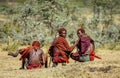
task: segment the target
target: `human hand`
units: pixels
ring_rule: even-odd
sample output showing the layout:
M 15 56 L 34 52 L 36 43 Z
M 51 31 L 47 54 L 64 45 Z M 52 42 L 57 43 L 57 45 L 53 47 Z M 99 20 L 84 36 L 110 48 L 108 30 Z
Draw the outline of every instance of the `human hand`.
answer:
M 8 55 L 12 55 L 13 53 L 12 52 L 8 52 Z
M 78 39 L 76 42 L 75 40 L 75 45 L 77 45 L 79 41 Z

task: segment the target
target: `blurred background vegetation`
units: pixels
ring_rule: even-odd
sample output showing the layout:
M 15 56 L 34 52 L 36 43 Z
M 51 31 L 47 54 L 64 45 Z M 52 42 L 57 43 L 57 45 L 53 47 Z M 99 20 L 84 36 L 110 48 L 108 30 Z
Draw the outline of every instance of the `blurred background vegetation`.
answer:
M 85 29 L 87 34 L 91 36 L 95 41 L 95 44 L 97 48 L 103 48 L 120 50 L 120 1 L 118 0 L 0 0 L 0 45 L 3 51 L 4 50 L 14 50 L 18 49 L 19 46 L 25 45 L 29 45 L 34 40 L 40 40 L 42 45 L 43 46 L 47 46 L 51 44 L 57 32 L 57 31 L 60 27 L 64 27 L 68 30 L 67 39 L 70 43 L 71 44 L 78 39 L 76 33 L 77 29 L 81 27 Z

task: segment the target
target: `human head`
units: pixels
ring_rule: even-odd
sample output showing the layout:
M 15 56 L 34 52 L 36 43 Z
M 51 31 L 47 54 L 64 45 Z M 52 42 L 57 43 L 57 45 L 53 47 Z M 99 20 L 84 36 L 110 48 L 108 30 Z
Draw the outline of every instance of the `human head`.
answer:
M 85 34 L 85 30 L 81 28 L 77 30 L 77 34 L 79 38 L 80 37 L 84 35 Z
M 67 31 L 65 28 L 61 28 L 58 30 L 59 36 L 66 37 Z
M 33 41 L 32 46 L 40 47 L 40 42 L 38 41 Z

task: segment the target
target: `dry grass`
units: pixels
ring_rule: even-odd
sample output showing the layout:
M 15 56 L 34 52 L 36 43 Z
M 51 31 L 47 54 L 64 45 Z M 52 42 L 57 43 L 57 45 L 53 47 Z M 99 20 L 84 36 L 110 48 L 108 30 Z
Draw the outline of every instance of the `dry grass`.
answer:
M 119 56 L 120 58 L 120 53 L 119 51 L 109 50 L 97 50 L 97 55 L 101 56 L 103 60 L 95 59 L 95 61 L 88 62 L 82 63 L 76 62 L 76 63 L 72 60 L 70 58 L 70 62 L 67 66 L 63 66 L 59 65 L 58 67 L 54 68 L 49 67 L 49 68 L 45 69 L 47 68 L 43 68 L 32 70 L 19 70 L 19 69 L 21 62 L 20 60 L 19 62 L 19 57 L 15 58 L 8 56 L 7 57 L 7 52 L 5 52 L 1 51 L 0 54 L 0 78 L 120 78 L 120 61 Z

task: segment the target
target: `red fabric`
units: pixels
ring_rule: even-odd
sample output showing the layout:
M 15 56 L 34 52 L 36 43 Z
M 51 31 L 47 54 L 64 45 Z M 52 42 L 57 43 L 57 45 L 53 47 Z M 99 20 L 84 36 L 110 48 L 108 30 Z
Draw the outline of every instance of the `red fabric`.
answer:
M 58 63 L 63 63 L 64 62 L 69 63 L 68 59 L 66 55 L 62 56 L 63 55 L 59 52 L 55 52 L 54 56 L 55 56 L 53 60 L 53 62 Z
M 61 37 L 55 38 L 57 39 L 53 42 L 52 46 L 55 46 L 59 49 L 63 51 L 70 52 L 73 50 L 73 45 L 71 48 L 69 45 L 66 39 L 65 38 L 60 36 Z
M 79 50 L 80 55 L 84 54 L 88 49 L 88 48 L 90 45 L 91 42 L 94 46 L 94 41 L 88 36 L 86 37 L 81 37 L 79 42 L 77 46 Z
M 42 66 L 41 64 L 31 64 L 27 66 L 27 69 L 33 69 L 38 68 Z
M 77 52 L 73 53 L 71 53 L 70 56 L 73 60 L 78 61 L 79 61 L 80 57 L 80 54 Z
M 94 54 L 96 53 L 94 51 L 90 51 L 90 61 L 93 61 L 95 57 L 96 58 L 101 59 L 101 57 L 100 57 Z
M 35 49 L 35 50 L 40 49 L 40 42 L 38 41 L 34 41 L 32 44 L 32 46 L 30 46 L 24 49 L 22 49 L 18 52 L 22 55 L 21 56 L 20 60 L 25 60 L 27 58 L 28 59 L 29 58 L 29 54 L 30 50 Z
M 53 60 L 53 62 L 59 63 L 66 62 L 68 63 L 69 61 L 68 62 L 68 57 L 67 57 L 69 53 L 73 50 L 73 45 L 71 48 L 69 45 L 66 39 L 65 38 L 60 36 L 61 37 L 56 38 L 52 45 L 51 46 L 49 50 L 49 52 L 50 56 L 54 57 Z M 54 49 L 57 48 L 57 50 Z M 55 54 L 52 54 L 53 53 Z

